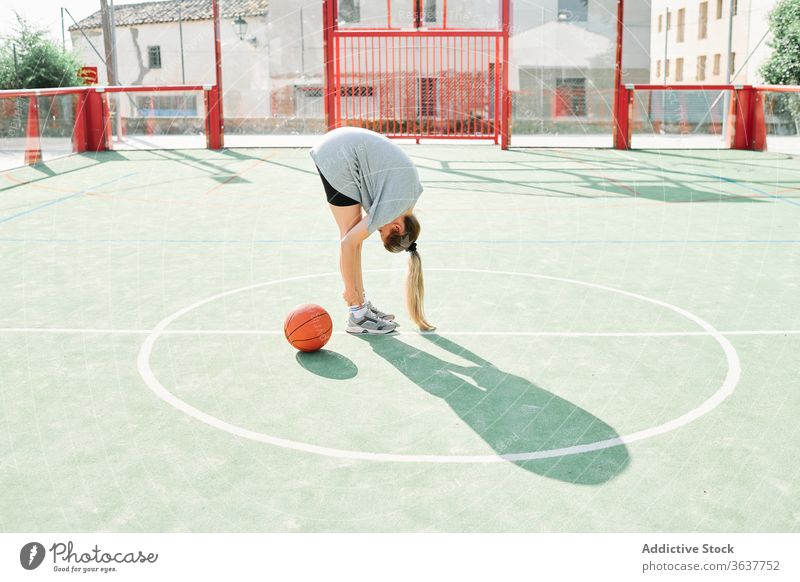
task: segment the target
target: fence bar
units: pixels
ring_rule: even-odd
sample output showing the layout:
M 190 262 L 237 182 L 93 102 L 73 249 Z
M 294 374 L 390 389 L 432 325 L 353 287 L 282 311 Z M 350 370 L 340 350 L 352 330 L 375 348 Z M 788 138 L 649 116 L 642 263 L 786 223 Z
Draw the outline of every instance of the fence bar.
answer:
M 498 69 L 500 50 L 500 37 L 495 37 L 495 44 L 494 67 L 493 73 L 494 93 L 494 107 L 493 116 L 494 126 L 493 131 L 495 144 L 498 144 L 498 140 L 500 132 L 500 128 L 497 122 L 499 118 L 498 112 L 500 111 L 500 89 Z
M 753 87 L 756 91 L 761 92 L 791 93 L 800 93 L 800 86 L 792 86 L 770 85 L 758 85 Z
M 35 94 L 42 97 L 72 94 L 86 91 L 87 87 L 69 87 L 46 89 L 47 88 L 39 89 L 2 90 L 0 90 L 0 98 L 8 98 L 27 97 L 32 94 Z
M 219 0 L 212 0 L 212 8 L 214 40 L 215 70 L 215 90 L 212 94 L 214 101 L 211 105 L 211 110 L 218 112 L 213 119 L 218 122 L 217 128 L 212 128 L 211 137 L 208 141 L 208 147 L 212 149 L 220 149 L 224 147 L 224 124 L 223 101 L 222 68 L 222 59 Z
M 359 36 L 394 37 L 396 38 L 407 37 L 415 38 L 420 37 L 462 37 L 504 36 L 502 31 L 483 29 L 465 29 L 450 28 L 446 29 L 436 28 L 416 30 L 402 29 L 382 29 L 354 28 L 352 29 L 336 29 L 335 34 L 340 37 Z
M 501 137 L 501 149 L 506 150 L 510 144 L 510 126 L 511 104 L 511 96 L 509 90 L 509 76 L 508 72 L 509 58 L 509 46 L 511 19 L 510 0 L 502 0 L 502 29 L 503 33 L 502 86 Z
M 335 98 L 334 93 L 336 84 L 334 70 L 333 32 L 334 28 L 334 17 L 332 14 L 332 8 L 335 3 L 334 0 L 323 0 L 323 48 L 325 75 L 324 78 L 324 99 L 325 123 L 328 130 L 335 128 Z
M 630 149 L 630 123 L 628 102 L 630 97 L 628 89 L 623 86 L 622 81 L 624 22 L 624 0 L 617 0 L 616 23 L 616 44 L 614 92 L 612 109 L 613 123 L 613 147 L 622 150 Z
M 666 85 L 643 84 L 627 84 L 626 86 L 629 90 L 642 91 L 717 91 L 734 90 L 741 87 L 751 87 L 746 85 L 721 84 L 703 85 L 696 84 Z
M 359 121 L 363 121 L 363 113 L 362 109 L 364 100 L 361 93 L 362 93 L 361 79 L 363 78 L 363 69 L 361 65 L 361 55 L 362 57 L 361 40 L 365 38 L 361 36 L 355 38 L 357 39 L 358 73 L 358 78 L 354 76 L 353 83 L 354 87 L 351 91 L 355 90 L 357 93 L 358 115 Z

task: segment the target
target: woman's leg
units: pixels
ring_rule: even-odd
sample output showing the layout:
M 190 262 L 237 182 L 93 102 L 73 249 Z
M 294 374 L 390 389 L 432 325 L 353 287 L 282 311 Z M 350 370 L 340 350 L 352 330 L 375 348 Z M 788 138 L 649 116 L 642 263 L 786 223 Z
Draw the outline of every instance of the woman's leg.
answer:
M 365 299 L 365 292 L 363 280 L 362 267 L 362 252 L 363 242 L 358 245 L 356 260 L 356 288 L 363 303 Z

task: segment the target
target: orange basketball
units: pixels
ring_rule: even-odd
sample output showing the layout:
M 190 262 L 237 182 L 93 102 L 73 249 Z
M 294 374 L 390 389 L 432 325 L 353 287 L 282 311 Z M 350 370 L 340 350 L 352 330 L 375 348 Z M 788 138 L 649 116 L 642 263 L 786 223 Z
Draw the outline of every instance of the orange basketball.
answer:
M 302 304 L 293 309 L 285 319 L 284 330 L 285 335 L 290 344 L 297 349 L 304 352 L 311 352 L 321 349 L 328 341 L 332 333 L 332 319 L 325 309 L 318 305 L 312 304 Z

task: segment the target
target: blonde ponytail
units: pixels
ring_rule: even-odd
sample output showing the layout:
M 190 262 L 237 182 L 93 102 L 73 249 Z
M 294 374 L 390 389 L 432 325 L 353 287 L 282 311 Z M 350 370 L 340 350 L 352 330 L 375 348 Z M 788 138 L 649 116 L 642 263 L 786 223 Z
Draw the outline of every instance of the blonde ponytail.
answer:
M 405 231 L 403 235 L 393 233 L 383 242 L 387 251 L 395 253 L 406 251 L 410 254 L 405 277 L 405 295 L 408 312 L 412 319 L 422 331 L 430 331 L 436 328 L 426 320 L 424 312 L 424 281 L 420 256 L 416 249 L 416 243 L 421 231 L 420 223 L 413 214 L 406 214 L 404 218 Z
M 426 320 L 424 309 L 424 280 L 420 255 L 416 250 L 409 252 L 409 259 L 405 279 L 405 292 L 407 309 L 411 318 L 422 331 L 430 331 L 436 328 Z

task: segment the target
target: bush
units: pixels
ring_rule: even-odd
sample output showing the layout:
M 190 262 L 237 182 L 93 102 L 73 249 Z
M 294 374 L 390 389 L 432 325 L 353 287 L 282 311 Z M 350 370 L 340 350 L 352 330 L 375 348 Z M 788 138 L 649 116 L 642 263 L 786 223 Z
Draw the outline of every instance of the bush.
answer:
M 773 51 L 769 59 L 762 67 L 761 72 L 766 83 L 781 85 L 800 85 L 800 0 L 781 0 L 770 14 L 770 26 L 773 38 L 769 44 Z M 785 98 L 776 100 L 774 104 L 774 113 L 779 114 L 789 112 L 794 120 L 797 127 L 800 132 L 800 100 Z
M 73 54 L 63 52 L 56 42 L 47 37 L 45 30 L 37 28 L 18 15 L 15 31 L 9 36 L 3 39 L 0 45 L 0 89 L 19 89 L 46 88 L 82 85 L 81 81 L 78 77 L 79 62 Z M 16 47 L 16 65 L 14 57 L 14 47 Z

